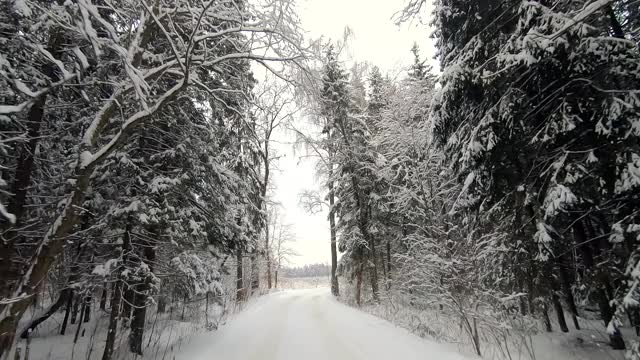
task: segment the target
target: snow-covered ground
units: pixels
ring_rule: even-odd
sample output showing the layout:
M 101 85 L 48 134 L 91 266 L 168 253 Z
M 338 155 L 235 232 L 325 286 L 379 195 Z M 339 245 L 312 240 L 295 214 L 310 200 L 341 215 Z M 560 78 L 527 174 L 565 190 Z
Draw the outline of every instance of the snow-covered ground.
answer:
M 181 307 L 169 308 L 166 314 L 158 314 L 150 309 L 147 319 L 147 329 L 144 336 L 143 347 L 144 356 L 138 356 L 128 351 L 127 338 L 129 333 L 128 329 L 119 328 L 115 348 L 114 360 L 147 359 L 170 360 L 175 353 L 180 351 L 184 343 L 195 334 L 212 333 L 209 329 L 213 329 L 227 318 L 226 313 L 222 313 L 222 307 L 212 302 L 209 307 L 208 317 L 205 313 L 204 301 L 195 301 L 187 305 L 185 309 Z M 29 353 L 29 360 L 98 360 L 102 358 L 107 331 L 109 316 L 106 312 L 98 310 L 92 313 L 90 322 L 82 323 L 78 332 L 78 324 L 70 324 L 66 335 L 59 335 L 59 329 L 64 314 L 60 312 L 55 314 L 37 328 L 32 337 Z M 20 350 L 23 356 L 26 351 L 26 344 L 24 340 L 19 340 L 16 345 Z M 232 312 L 241 310 L 231 307 L 225 311 Z M 77 341 L 73 342 L 77 331 Z M 11 355 L 15 352 L 13 348 Z M 31 318 L 27 316 L 25 320 Z
M 536 320 L 535 330 L 528 336 L 519 331 L 513 330 L 507 332 L 507 337 L 496 336 L 497 332 L 481 328 L 480 340 L 484 359 L 499 360 L 503 359 L 526 360 L 625 360 L 625 350 L 612 350 L 608 343 L 608 336 L 600 319 L 579 318 L 581 330 L 575 330 L 569 314 L 565 313 L 565 320 L 571 330 L 567 333 L 560 332 L 556 314 L 551 311 L 550 316 L 554 330 L 550 334 L 544 330 L 544 326 L 540 320 Z M 435 309 L 417 309 L 396 297 L 392 303 L 386 294 L 380 304 L 368 303 L 359 308 L 362 311 L 387 320 L 421 337 L 450 345 L 462 354 L 473 354 L 473 349 L 469 338 L 460 325 L 460 319 L 454 314 L 447 314 L 446 311 Z M 632 328 L 624 327 L 621 330 L 628 346 L 637 339 Z M 351 293 L 341 298 L 351 304 Z
M 271 293 L 258 299 L 217 331 L 199 335 L 182 344 L 181 349 L 175 356 L 175 360 L 207 360 L 211 359 L 238 360 L 277 360 L 299 359 L 366 360 L 413 359 L 462 360 L 466 358 L 445 346 L 428 340 L 422 339 L 386 321 L 340 303 L 331 296 L 328 287 L 302 290 L 290 290 Z
M 456 322 L 446 317 L 442 312 L 431 313 L 397 305 L 393 311 L 383 304 L 367 304 L 360 309 L 342 303 L 330 295 L 329 287 L 319 287 L 314 280 L 313 288 L 303 289 L 276 290 L 269 294 L 254 297 L 241 307 L 228 307 L 226 317 L 221 311 L 221 307 L 211 304 L 207 323 L 203 303 L 194 303 L 188 307 L 183 320 L 181 307 L 160 315 L 153 313 L 149 317 L 149 330 L 145 333 L 144 356 L 136 359 L 197 360 L 251 360 L 328 359 L 337 360 L 416 359 L 453 360 L 474 359 L 473 352 Z M 540 332 L 527 338 L 527 349 L 534 349 L 533 353 L 514 344 L 520 338 L 511 333 L 509 352 L 511 359 L 562 360 L 610 360 L 624 358 L 624 351 L 612 351 L 606 344 L 606 337 L 598 320 L 580 319 L 583 330 L 565 334 L 558 331 L 554 322 L 554 333 Z M 65 336 L 57 335 L 62 313 L 56 314 L 34 333 L 30 351 L 30 360 L 84 359 L 99 360 L 102 354 L 108 317 L 106 313 L 96 312 L 89 323 L 83 324 L 77 343 L 72 342 L 78 325 L 71 326 Z M 127 332 L 120 329 L 116 349 L 115 360 L 127 360 L 137 358 L 126 347 Z M 501 359 L 500 351 L 483 337 L 483 359 Z M 631 329 L 622 329 L 626 339 L 634 339 Z M 303 282 L 295 281 L 289 285 L 302 286 Z
M 282 289 L 306 289 L 324 287 L 330 287 L 330 278 L 323 276 L 321 277 L 311 277 L 289 278 L 282 278 L 277 286 Z

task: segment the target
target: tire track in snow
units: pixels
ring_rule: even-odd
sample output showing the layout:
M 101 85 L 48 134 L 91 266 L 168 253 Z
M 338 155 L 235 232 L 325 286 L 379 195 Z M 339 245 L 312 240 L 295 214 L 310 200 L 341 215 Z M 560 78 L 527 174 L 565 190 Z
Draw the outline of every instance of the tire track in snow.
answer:
M 337 330 L 343 330 L 330 323 L 330 317 L 326 310 L 323 310 L 322 302 L 326 302 L 322 295 L 316 295 L 311 298 L 312 306 L 311 313 L 313 318 L 319 326 L 318 327 L 321 331 L 323 339 L 327 349 L 330 349 L 332 356 L 326 358 L 330 358 L 333 360 L 339 360 L 343 359 L 348 360 L 367 359 L 366 355 L 362 352 L 362 349 L 345 342 L 344 335 L 346 334 L 339 334 Z
M 261 360 L 278 359 L 278 352 L 286 326 L 284 325 L 288 322 L 289 312 L 287 309 L 296 300 L 300 298 L 300 296 L 292 296 L 283 301 L 278 302 L 276 307 L 268 310 L 271 314 L 281 314 L 281 316 L 276 316 L 275 321 L 269 324 L 268 328 L 262 328 L 262 339 L 257 344 L 250 342 L 252 351 L 248 359 L 253 360 Z M 248 338 L 252 336 L 252 334 L 247 334 Z

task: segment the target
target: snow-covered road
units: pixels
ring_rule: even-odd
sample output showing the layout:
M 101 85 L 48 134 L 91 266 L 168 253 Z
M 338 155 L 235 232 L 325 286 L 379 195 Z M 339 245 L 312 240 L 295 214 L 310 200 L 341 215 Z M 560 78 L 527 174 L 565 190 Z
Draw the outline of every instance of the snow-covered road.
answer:
M 261 298 L 229 321 L 227 325 L 217 331 L 196 337 L 182 347 L 177 360 L 287 360 L 291 359 L 320 360 L 397 360 L 427 359 L 438 360 L 462 360 L 464 357 L 447 349 L 443 346 L 417 337 L 387 322 L 344 305 L 332 298 L 327 288 L 305 290 L 295 290 L 274 293 Z

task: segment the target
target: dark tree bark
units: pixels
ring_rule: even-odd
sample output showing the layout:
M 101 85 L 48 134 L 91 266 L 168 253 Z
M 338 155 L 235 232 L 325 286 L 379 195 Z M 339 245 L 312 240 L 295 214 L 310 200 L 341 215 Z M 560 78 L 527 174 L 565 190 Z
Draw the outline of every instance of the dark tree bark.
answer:
M 566 267 L 566 263 L 561 257 L 558 269 L 560 274 L 560 278 L 563 294 L 564 292 L 565 299 L 570 311 L 572 318 L 573 323 L 576 330 L 580 330 L 578 319 L 578 313 L 577 308 L 573 294 L 571 284 L 570 277 L 567 271 Z
M 522 316 L 526 316 L 527 314 L 526 304 L 524 298 L 522 297 L 520 297 L 519 302 L 520 312 Z
M 329 190 L 329 198 L 330 210 L 329 214 L 330 234 L 331 258 L 331 291 L 334 296 L 339 296 L 339 284 L 337 276 L 337 240 L 335 218 L 335 213 L 333 209 L 335 201 L 335 196 L 333 188 L 333 182 L 329 182 L 328 186 Z
M 71 293 L 67 298 L 65 308 L 65 313 L 63 321 L 61 327 L 60 331 L 60 335 L 65 335 L 65 334 L 69 319 L 73 304 L 73 300 L 74 296 L 73 295 L 73 291 L 71 291 Z
M 142 343 L 146 318 L 146 293 L 148 287 L 146 283 L 137 285 L 137 292 L 134 298 L 133 314 L 130 327 L 131 327 L 131 331 L 129 335 L 129 348 L 131 352 L 142 356 Z
M 584 225 L 581 221 L 577 221 L 573 226 L 573 232 L 577 246 L 580 248 L 585 266 L 589 273 L 598 272 L 595 266 L 593 252 L 591 245 L 587 240 L 587 234 Z M 595 288 L 594 295 L 599 306 L 601 318 L 606 328 L 613 318 L 614 310 L 610 305 L 606 290 L 607 285 L 605 280 L 603 280 L 601 275 L 595 273 Z M 615 331 L 609 334 L 610 344 L 614 349 L 625 349 L 626 345 L 619 330 L 615 326 Z
M 391 244 L 389 240 L 388 239 L 386 245 L 387 269 L 387 273 L 389 278 L 391 278 Z
M 383 272 L 383 276 L 385 281 L 385 288 L 388 284 L 387 270 L 385 255 L 381 251 L 380 256 L 380 261 Z
M 106 306 L 108 290 L 108 284 L 105 282 L 103 285 L 101 293 L 101 296 L 99 306 L 100 310 L 105 311 L 106 311 Z
M 85 312 L 87 305 L 88 305 L 86 301 L 83 301 L 83 302 L 80 313 L 80 317 L 78 321 L 76 332 L 74 338 L 74 344 L 77 343 L 78 338 L 84 321 L 83 322 L 84 315 L 87 313 Z
M 372 256 L 370 268 L 370 277 L 372 292 L 372 296 L 374 301 L 379 301 L 380 297 L 379 296 L 379 286 L 377 268 L 376 254 L 377 254 L 376 250 L 375 241 L 371 235 L 369 234 L 370 239 L 369 244 L 371 250 Z
M 267 268 L 266 273 L 268 289 L 272 289 L 272 273 L 271 269 L 272 267 L 270 249 L 270 237 L 269 224 L 267 220 L 265 227 L 265 243 L 266 249 L 265 253 L 266 263 Z
M 529 312 L 533 317 L 536 314 L 536 310 L 534 304 L 534 290 L 533 277 L 531 276 L 527 276 L 526 278 L 527 294 L 527 304 Z
M 564 315 L 564 312 L 561 303 L 557 294 L 553 291 L 551 296 L 554 309 L 556 313 L 559 326 L 562 332 L 569 332 Z
M 130 351 L 138 355 L 142 355 L 142 347 L 146 318 L 148 294 L 151 287 L 151 276 L 149 276 L 140 283 L 136 285 L 133 307 L 133 314 L 131 324 L 131 331 L 129 337 L 129 345 Z M 153 273 L 153 265 L 156 259 L 155 248 L 156 244 L 148 239 L 154 239 L 158 237 L 155 231 L 151 231 L 152 236 L 142 240 L 142 248 L 139 252 L 139 256 L 149 267 L 149 271 Z
M 366 209 L 366 214 L 363 214 L 364 210 L 361 206 L 367 206 L 365 201 L 356 194 L 356 198 L 357 205 L 360 210 L 359 228 L 365 240 L 369 246 L 370 252 L 370 257 L 371 265 L 369 266 L 369 270 L 372 292 L 373 301 L 379 301 L 378 273 L 377 272 L 377 254 L 375 240 L 368 230 L 368 219 L 370 215 L 370 209 Z M 359 193 L 359 183 L 354 175 L 352 177 L 352 182 L 356 193 Z
M 124 280 L 123 287 L 124 291 L 123 292 L 123 298 L 122 305 L 121 316 L 126 319 L 130 319 L 131 317 L 135 293 L 133 289 L 131 284 Z
M 69 288 L 64 288 L 60 293 L 57 299 L 54 303 L 50 305 L 48 309 L 41 315 L 32 320 L 23 330 L 20 335 L 21 339 L 26 339 L 32 331 L 36 329 L 38 325 L 45 321 L 52 315 L 58 311 L 63 305 L 68 304 L 68 300 L 72 294 L 72 290 Z
M 357 265 L 356 274 L 356 288 L 355 292 L 356 302 L 358 306 L 361 306 L 361 293 L 363 272 L 362 265 L 361 263 Z
M 83 320 L 85 323 L 90 321 L 91 317 L 91 312 L 92 298 L 91 296 L 87 296 L 85 299 L 84 304 L 84 311 Z
M 166 296 L 162 295 L 161 294 L 158 298 L 157 307 L 157 312 L 160 313 L 164 313 L 166 312 L 166 308 L 167 302 Z
M 122 294 L 122 282 L 119 278 L 114 285 L 112 290 L 111 307 L 109 323 L 107 337 L 103 354 L 102 360 L 111 360 L 113 355 L 114 347 L 117 334 L 118 320 L 120 313 L 120 305 Z
M 542 304 L 541 309 L 546 331 L 548 332 L 552 332 L 552 327 L 548 312 L 548 306 L 545 299 L 543 303 Z
M 113 286 L 111 302 L 111 309 L 108 330 L 102 360 L 112 360 L 117 332 L 119 318 L 121 314 L 121 307 L 120 305 L 122 300 L 124 279 L 123 273 L 124 269 L 124 264 L 120 264 L 118 278 Z M 125 254 L 128 254 L 131 250 L 131 222 L 127 220 L 125 231 L 123 238 L 123 243 L 120 257 L 124 263 Z
M 548 271 L 548 276 L 546 276 L 547 285 L 550 289 L 551 301 L 554 308 L 559 326 L 562 332 L 568 332 L 568 328 L 567 326 L 563 308 L 558 295 L 559 287 L 557 283 L 557 279 L 553 273 L 553 266 L 550 264 L 544 266 L 545 271 Z
M 250 256 L 250 290 L 249 295 L 253 294 L 254 291 L 259 289 L 260 284 L 259 273 L 258 269 L 257 262 L 258 257 L 255 251 L 253 251 Z
M 185 319 L 185 315 L 186 305 L 188 301 L 188 299 L 186 295 L 185 296 L 183 299 L 182 308 L 181 316 L 181 320 L 184 321 Z
M 243 255 L 242 251 L 239 247 L 236 252 L 236 302 L 239 303 L 245 301 L 245 290 L 243 284 Z
M 75 300 L 73 303 L 73 306 L 71 314 L 71 318 L 70 320 L 71 324 L 75 324 L 77 318 L 81 303 L 81 295 L 76 295 Z

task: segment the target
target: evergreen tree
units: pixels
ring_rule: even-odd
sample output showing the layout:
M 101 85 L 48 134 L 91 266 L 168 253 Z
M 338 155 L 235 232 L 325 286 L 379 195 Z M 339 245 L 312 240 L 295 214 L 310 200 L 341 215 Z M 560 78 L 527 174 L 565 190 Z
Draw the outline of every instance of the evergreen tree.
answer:
M 612 320 L 611 291 L 623 284 L 613 275 L 621 271 L 616 255 L 623 249 L 614 241 L 602 241 L 594 247 L 589 238 L 602 238 L 617 222 L 631 220 L 608 207 L 612 198 L 619 199 L 618 210 L 635 201 L 621 194 L 636 185 L 624 180 L 637 148 L 634 132 L 630 130 L 636 122 L 634 104 L 622 111 L 617 104 L 629 95 L 637 75 L 638 57 L 637 47 L 608 36 L 609 26 L 601 15 L 607 12 L 602 5 L 587 1 L 571 4 L 559 2 L 550 8 L 538 2 L 519 5 L 485 3 L 483 9 L 460 3 L 443 1 L 436 20 L 439 53 L 444 69 L 443 90 L 435 112 L 435 133 L 440 143 L 451 156 L 464 187 L 462 192 L 481 213 L 499 204 L 508 217 L 508 227 L 514 230 L 516 240 L 504 245 L 514 249 L 514 254 L 526 254 L 524 258 L 505 259 L 505 266 L 513 267 L 515 276 L 508 287 L 534 283 L 526 291 L 532 296 L 540 295 L 551 300 L 560 320 L 563 310 L 558 298 L 561 287 L 571 304 L 574 278 L 568 275 L 565 255 L 573 245 L 581 251 L 580 263 L 586 274 L 580 281 L 592 283 L 594 300 L 600 304 L 602 318 L 611 330 L 611 343 L 614 348 L 624 348 L 624 343 Z M 549 275 L 534 279 L 526 278 L 535 268 Z M 615 53 L 623 65 L 614 65 L 609 60 Z M 517 272 L 523 263 L 528 264 L 524 273 Z M 569 235 L 565 228 L 572 229 L 573 239 Z M 534 41 L 530 34 L 540 34 Z

